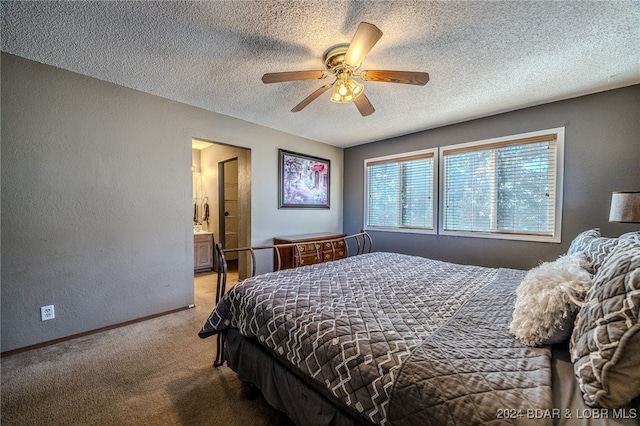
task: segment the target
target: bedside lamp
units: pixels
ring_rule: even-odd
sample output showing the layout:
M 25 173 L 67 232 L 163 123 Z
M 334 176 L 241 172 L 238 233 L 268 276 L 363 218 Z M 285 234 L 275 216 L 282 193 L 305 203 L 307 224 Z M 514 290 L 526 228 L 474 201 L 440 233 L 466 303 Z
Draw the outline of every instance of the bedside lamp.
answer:
M 611 222 L 640 223 L 640 192 L 613 192 L 612 196 L 609 220 Z

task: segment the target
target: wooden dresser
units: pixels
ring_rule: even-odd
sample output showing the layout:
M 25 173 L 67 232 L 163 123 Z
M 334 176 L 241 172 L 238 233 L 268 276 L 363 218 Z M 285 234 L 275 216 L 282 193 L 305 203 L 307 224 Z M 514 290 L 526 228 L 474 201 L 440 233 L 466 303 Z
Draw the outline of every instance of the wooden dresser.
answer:
M 298 235 L 283 237 L 278 237 L 274 238 L 274 244 L 295 244 L 295 246 L 284 247 L 280 249 L 281 259 L 281 265 L 280 269 L 287 269 L 300 266 L 325 262 L 345 258 L 347 254 L 345 240 L 339 240 L 332 243 L 328 242 L 321 245 L 316 242 L 323 240 L 344 238 L 347 234 L 337 233 L 316 233 L 312 234 Z M 274 269 L 277 269 L 277 256 L 274 255 Z

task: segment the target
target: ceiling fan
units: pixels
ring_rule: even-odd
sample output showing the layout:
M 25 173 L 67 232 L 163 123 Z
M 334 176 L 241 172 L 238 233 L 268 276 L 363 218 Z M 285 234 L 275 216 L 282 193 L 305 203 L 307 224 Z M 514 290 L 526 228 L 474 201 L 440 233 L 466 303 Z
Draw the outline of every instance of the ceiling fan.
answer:
M 300 111 L 326 91 L 334 87 L 330 100 L 337 103 L 343 103 L 354 102 L 362 116 L 367 116 L 376 111 L 364 92 L 364 85 L 354 80 L 354 77 L 364 81 L 372 81 L 419 85 L 424 86 L 429 80 L 429 74 L 425 72 L 397 71 L 385 70 L 367 70 L 356 73 L 365 57 L 382 36 L 382 31 L 372 24 L 362 21 L 349 44 L 339 44 L 328 48 L 322 56 L 326 70 L 299 71 L 268 73 L 263 75 L 262 80 L 264 84 L 301 80 L 322 79 L 332 76 L 336 77 L 333 82 L 324 85 L 315 91 L 292 109 L 292 113 Z

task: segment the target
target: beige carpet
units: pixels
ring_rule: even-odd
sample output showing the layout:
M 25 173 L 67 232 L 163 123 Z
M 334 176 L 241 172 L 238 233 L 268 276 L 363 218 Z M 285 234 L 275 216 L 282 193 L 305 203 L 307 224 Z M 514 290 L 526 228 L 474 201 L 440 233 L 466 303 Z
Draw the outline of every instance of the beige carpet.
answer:
M 1 425 L 243 425 L 293 425 L 286 417 L 269 406 L 262 397 L 251 399 L 247 397 L 247 388 L 239 382 L 234 372 L 225 366 L 217 369 L 212 366 L 215 350 L 215 338 L 199 339 L 197 333 L 213 307 L 215 295 L 215 274 L 199 274 L 195 280 L 196 295 L 195 308 L 19 354 L 3 357 L 1 361 Z

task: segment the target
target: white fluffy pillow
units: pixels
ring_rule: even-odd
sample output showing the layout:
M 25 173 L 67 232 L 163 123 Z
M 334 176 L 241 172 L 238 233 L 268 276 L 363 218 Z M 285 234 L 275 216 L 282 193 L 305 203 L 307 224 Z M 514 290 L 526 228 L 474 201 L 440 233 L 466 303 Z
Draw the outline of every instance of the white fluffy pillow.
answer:
M 556 343 L 566 340 L 571 336 L 574 321 L 587 292 L 592 283 L 592 276 L 585 268 L 589 267 L 590 263 L 583 254 L 571 256 L 563 256 L 552 262 L 545 262 L 529 271 L 517 289 L 517 299 L 510 328 L 511 331 L 519 341 L 528 346 L 537 346 Z

